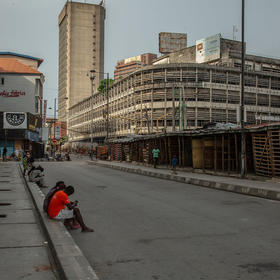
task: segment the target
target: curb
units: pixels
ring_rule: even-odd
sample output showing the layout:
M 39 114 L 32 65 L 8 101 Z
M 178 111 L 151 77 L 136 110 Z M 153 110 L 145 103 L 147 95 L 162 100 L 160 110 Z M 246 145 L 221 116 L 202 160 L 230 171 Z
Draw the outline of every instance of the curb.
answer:
M 226 183 L 222 183 L 200 179 L 194 178 L 196 177 L 191 178 L 187 178 L 179 175 L 166 174 L 155 172 L 143 170 L 140 168 L 135 168 L 118 166 L 110 164 L 106 164 L 95 161 L 86 161 L 91 165 L 97 165 L 103 167 L 115 169 L 121 171 L 129 172 L 147 176 L 170 180 L 174 181 L 188 184 L 197 185 L 203 187 L 226 191 L 246 195 L 254 196 L 267 199 L 280 201 L 280 190 L 278 191 L 273 190 L 250 187 L 242 185 L 230 184 Z
M 22 170 L 19 163 L 19 172 L 30 194 L 39 218 L 40 223 L 45 234 L 58 272 L 61 279 L 66 280 L 99 280 L 95 272 L 82 252 L 75 242 L 70 234 L 66 229 L 61 221 L 53 220 L 49 219 L 46 214 L 43 210 L 41 206 L 45 197 L 44 193 L 40 189 L 35 183 L 27 182 L 26 178 L 22 174 Z

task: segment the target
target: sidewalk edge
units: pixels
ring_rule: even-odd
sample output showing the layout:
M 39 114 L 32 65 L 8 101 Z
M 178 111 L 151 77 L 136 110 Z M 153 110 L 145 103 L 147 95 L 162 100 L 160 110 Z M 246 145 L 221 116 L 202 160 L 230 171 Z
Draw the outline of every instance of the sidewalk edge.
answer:
M 58 272 L 61 279 L 66 280 L 99 280 L 95 272 L 82 252 L 70 234 L 66 229 L 61 221 L 52 220 L 48 218 L 42 207 L 45 196 L 38 186 L 34 183 L 27 182 L 26 178 L 22 174 L 22 169 L 19 163 L 18 170 L 21 177 L 30 194 L 42 228 L 45 234 Z
M 111 164 L 106 164 L 96 161 L 86 161 L 91 165 L 97 165 L 103 167 L 110 168 L 126 172 L 134 173 L 142 175 L 175 181 L 188 184 L 197 185 L 203 187 L 232 192 L 240 194 L 248 195 L 268 199 L 280 201 L 280 191 L 259 188 L 257 187 L 251 187 L 240 185 L 235 184 L 221 183 L 213 181 L 210 181 L 202 179 L 198 179 L 194 177 L 192 178 L 187 178 L 179 175 L 167 174 L 144 170 L 138 167 L 132 168 L 134 167 L 124 167 Z

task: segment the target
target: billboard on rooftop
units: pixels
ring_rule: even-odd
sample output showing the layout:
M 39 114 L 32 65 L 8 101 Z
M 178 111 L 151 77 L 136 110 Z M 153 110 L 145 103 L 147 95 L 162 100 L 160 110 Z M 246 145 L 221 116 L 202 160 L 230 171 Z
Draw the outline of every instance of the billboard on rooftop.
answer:
M 163 54 L 167 54 L 187 47 L 187 34 L 183 33 L 159 32 L 159 52 Z
M 216 60 L 220 58 L 220 48 L 221 34 L 217 34 L 212 36 L 205 38 L 196 41 L 196 62 L 198 63 L 202 63 L 211 61 Z

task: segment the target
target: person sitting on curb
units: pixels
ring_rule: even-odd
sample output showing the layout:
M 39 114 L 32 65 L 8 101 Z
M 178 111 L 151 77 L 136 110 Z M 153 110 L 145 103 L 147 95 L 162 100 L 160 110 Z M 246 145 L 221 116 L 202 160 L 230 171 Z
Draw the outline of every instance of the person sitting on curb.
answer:
M 50 189 L 46 196 L 45 197 L 43 204 L 43 209 L 46 213 L 48 211 L 48 207 L 51 199 L 56 192 L 60 190 L 64 190 L 66 187 L 65 183 L 63 182 L 65 181 L 58 181 L 54 187 Z
M 79 208 L 76 207 L 78 202 L 79 201 L 71 202 L 70 201 L 68 196 L 72 195 L 74 192 L 74 188 L 71 186 L 67 186 L 64 190 L 60 190 L 55 193 L 52 198 L 49 204 L 48 209 L 48 214 L 51 219 L 65 220 L 64 221 L 64 226 L 74 228 L 73 223 L 77 222 L 81 227 L 82 228 L 82 232 L 93 232 L 94 230 L 86 226 L 84 222 L 81 214 Z
M 27 155 L 27 166 L 28 170 L 27 174 L 30 181 L 30 176 L 31 172 L 35 169 L 34 161 L 35 163 L 33 156 L 32 158 L 30 154 L 28 157 Z
M 30 176 L 29 178 L 30 182 L 35 182 L 39 187 L 43 188 L 48 187 L 45 184 L 43 170 L 44 172 L 44 168 L 39 165 L 40 166 L 34 167 L 33 167 L 29 174 Z

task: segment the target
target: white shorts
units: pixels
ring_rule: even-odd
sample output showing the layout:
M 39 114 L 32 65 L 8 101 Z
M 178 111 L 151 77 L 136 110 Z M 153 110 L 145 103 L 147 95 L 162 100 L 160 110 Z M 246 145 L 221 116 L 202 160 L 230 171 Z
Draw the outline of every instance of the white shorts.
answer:
M 67 208 L 61 210 L 60 211 L 56 217 L 53 218 L 55 219 L 69 219 L 74 217 L 73 209 L 71 210 Z

